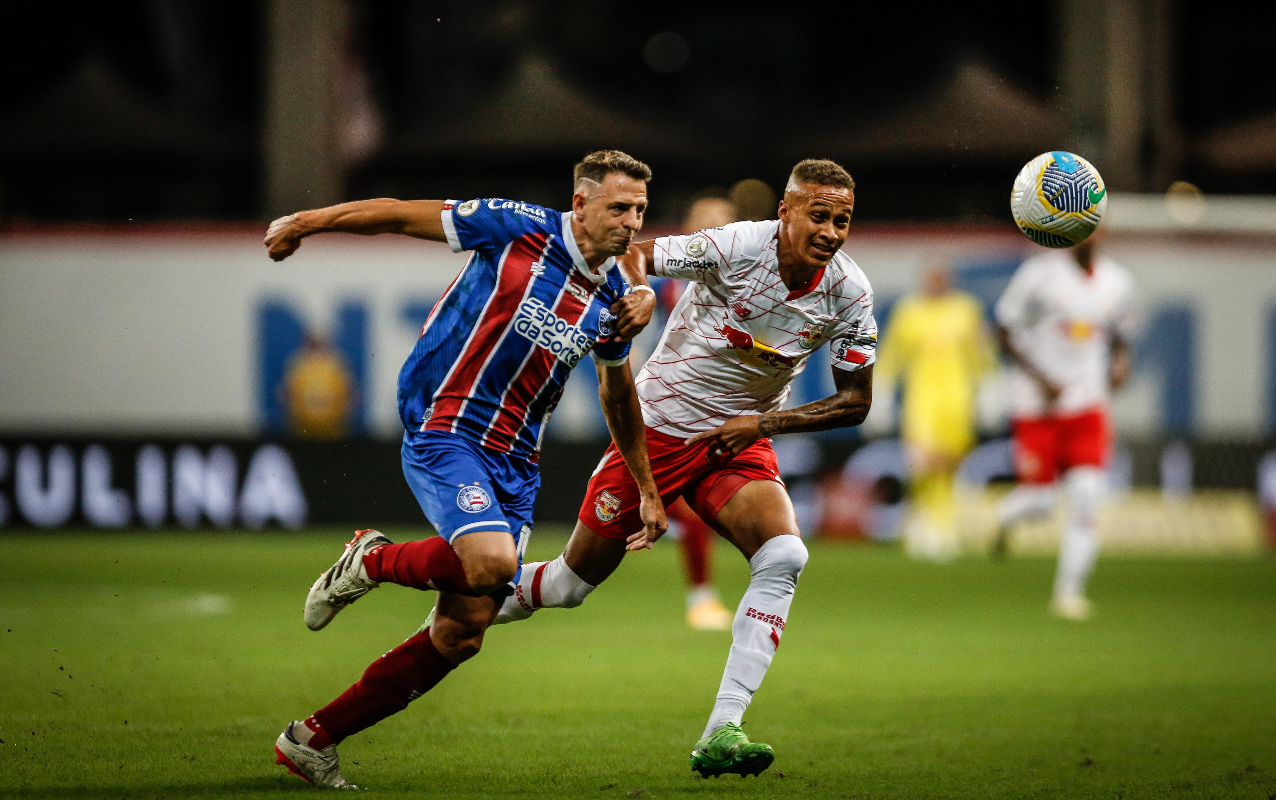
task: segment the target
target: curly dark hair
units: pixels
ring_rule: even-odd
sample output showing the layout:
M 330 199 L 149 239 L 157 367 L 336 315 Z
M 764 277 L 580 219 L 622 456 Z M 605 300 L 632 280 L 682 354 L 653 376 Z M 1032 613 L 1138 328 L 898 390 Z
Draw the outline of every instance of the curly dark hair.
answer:
M 830 160 L 820 159 L 808 159 L 800 162 L 792 169 L 785 191 L 804 185 L 836 187 L 854 191 L 855 183 L 851 175 L 840 165 Z
M 648 182 L 652 179 L 652 172 L 648 165 L 621 151 L 615 150 L 601 150 L 587 154 L 573 169 L 573 185 L 578 187 L 582 179 L 601 184 L 606 176 L 613 173 L 621 173 L 633 179 Z

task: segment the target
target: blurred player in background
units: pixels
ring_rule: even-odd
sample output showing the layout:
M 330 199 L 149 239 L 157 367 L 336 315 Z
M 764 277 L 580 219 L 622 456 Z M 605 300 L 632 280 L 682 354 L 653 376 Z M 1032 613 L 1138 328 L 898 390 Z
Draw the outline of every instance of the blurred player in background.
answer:
M 711 576 L 714 531 L 680 498 L 667 509 L 670 521 L 676 523 L 680 530 L 679 541 L 687 576 L 688 586 L 686 619 L 689 626 L 696 630 L 717 631 L 729 630 L 733 616 L 722 602 Z M 736 221 L 736 209 L 729 199 L 716 196 L 705 196 L 695 200 L 690 206 L 681 226 L 681 232 L 685 234 L 723 226 Z M 686 287 L 686 281 L 667 277 L 660 283 L 659 294 L 662 299 L 668 299 L 668 308 L 673 309 Z
M 644 222 L 648 166 L 616 150 L 589 154 L 575 169 L 571 212 L 561 213 L 518 201 L 487 199 L 462 202 L 366 200 L 300 213 L 274 221 L 265 240 L 273 260 L 288 258 L 308 235 L 332 231 L 361 234 L 398 233 L 449 244 L 454 251 L 472 250 L 470 259 L 432 311 L 399 377 L 399 408 L 404 428 L 402 459 L 405 478 L 438 536 L 396 545 L 375 530 L 358 531 L 340 559 L 314 583 L 305 603 L 305 622 L 313 631 L 325 627 L 340 610 L 383 582 L 440 592 L 431 625 L 374 661 L 347 691 L 303 721 L 290 722 L 276 741 L 276 762 L 314 785 L 346 787 L 335 745 L 406 707 L 480 649 L 485 631 L 518 577 L 540 479 L 537 464 L 541 433 L 573 367 L 589 353 L 597 363 L 601 402 L 614 444 L 637 487 L 634 512 L 644 533 L 654 538 L 665 532 L 665 513 L 648 463 L 645 431 L 629 363 L 629 339 L 650 318 L 655 295 L 649 290 L 632 295 L 615 264 Z M 640 270 L 631 275 L 634 287 L 647 285 Z
M 1092 612 L 1084 591 L 1098 554 L 1097 514 L 1106 486 L 1106 470 L 1113 441 L 1109 410 L 1110 391 L 1124 384 L 1132 366 L 1129 346 L 1135 327 L 1133 278 L 1123 267 L 1096 253 L 1101 232 L 1097 232 L 1080 245 L 1031 257 L 1019 267 L 995 308 L 999 339 L 1010 365 L 1011 406 L 1015 464 L 1019 485 L 1008 495 L 999 511 L 1000 527 L 993 551 L 1003 552 L 1014 525 L 1023 518 L 1049 513 L 1057 501 L 1056 482 L 1062 476 L 1070 503 L 1062 535 L 1051 609 L 1059 617 L 1082 621 Z
M 302 348 L 288 361 L 282 390 L 291 433 L 301 438 L 338 439 L 348 434 L 350 417 L 355 398 L 354 382 L 344 358 L 329 342 L 315 335 L 308 335 Z
M 626 255 L 650 274 L 693 281 L 669 319 L 656 351 L 644 366 L 637 381 L 654 477 L 667 505 L 680 497 L 749 560 L 751 578 L 732 622 L 733 641 L 712 713 L 691 755 L 691 768 L 703 775 L 761 773 L 775 758 L 770 746 L 748 741 L 740 723 L 780 644 L 799 577 L 808 557 L 769 437 L 782 433 L 826 430 L 862 424 L 870 406 L 877 334 L 869 282 L 854 261 L 842 251 L 854 207 L 852 176 L 832 161 L 808 160 L 794 167 L 779 207 L 779 220 L 739 222 L 715 229 L 641 242 Z M 566 551 L 557 560 L 527 564 L 496 622 L 525 619 L 540 607 L 576 607 L 618 567 L 626 551 L 650 547 L 654 540 L 638 516 L 638 494 L 633 479 L 622 472 L 614 446 L 596 468 Z M 835 394 L 818 402 L 781 410 L 809 355 L 830 343 Z
M 912 557 L 946 560 L 958 554 L 957 513 L 953 481 L 959 462 L 976 442 L 976 400 L 980 378 L 994 365 L 995 356 L 986 327 L 982 306 L 974 296 L 952 289 L 950 269 L 942 262 L 930 262 L 922 273 L 922 291 L 899 300 L 882 335 L 876 371 L 879 396 L 890 396 L 896 379 L 902 383 L 900 430 L 908 458 L 913 511 L 905 529 L 905 549 Z

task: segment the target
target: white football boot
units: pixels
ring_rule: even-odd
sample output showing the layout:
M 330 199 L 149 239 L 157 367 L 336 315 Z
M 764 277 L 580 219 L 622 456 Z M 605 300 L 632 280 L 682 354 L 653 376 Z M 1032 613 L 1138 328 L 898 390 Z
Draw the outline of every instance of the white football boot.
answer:
M 275 747 L 276 763 L 285 766 L 289 772 L 316 786 L 328 788 L 354 789 L 359 788 L 343 779 L 335 744 L 323 750 L 317 750 L 301 744 L 294 736 L 294 727 L 300 723 L 290 722 L 277 739 Z
M 308 628 L 315 631 L 322 629 L 336 616 L 339 611 L 379 585 L 368 577 L 363 561 L 364 556 L 371 548 L 393 543 L 378 531 L 369 529 L 357 531 L 353 539 L 345 545 L 345 551 L 341 558 L 318 578 L 309 591 L 304 608 L 304 620 Z
M 1062 595 L 1054 597 L 1050 606 L 1051 613 L 1058 618 L 1074 621 L 1086 621 L 1091 617 L 1093 610 L 1091 602 L 1082 595 Z

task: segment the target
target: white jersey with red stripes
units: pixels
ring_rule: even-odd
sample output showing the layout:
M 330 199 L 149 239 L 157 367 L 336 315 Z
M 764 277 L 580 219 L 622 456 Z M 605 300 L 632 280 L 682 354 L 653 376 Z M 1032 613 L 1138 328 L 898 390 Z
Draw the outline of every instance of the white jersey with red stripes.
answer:
M 1010 368 L 1011 414 L 1017 418 L 1033 418 L 1051 414 L 1069 415 L 1106 407 L 1109 402 L 1109 356 L 1114 335 L 1130 341 L 1136 329 L 1134 281 L 1128 271 L 1108 258 L 1097 257 L 1090 272 L 1083 270 L 1069 252 L 1048 252 L 1028 259 L 1019 267 L 995 308 L 996 322 L 1008 331 L 1014 348 L 1063 391 L 1052 408 L 1048 409 L 1039 384 L 1016 365 Z
M 841 251 L 804 286 L 790 291 L 779 276 L 777 256 L 779 221 L 741 222 L 689 235 L 659 238 L 655 241 L 653 274 L 692 281 L 673 310 L 658 346 L 635 380 L 646 425 L 682 439 L 713 428 L 734 417 L 780 410 L 788 397 L 791 383 L 803 371 L 807 358 L 826 342 L 831 343 L 833 367 L 854 371 L 875 362 L 877 330 L 872 311 L 872 292 L 867 278 L 851 258 Z

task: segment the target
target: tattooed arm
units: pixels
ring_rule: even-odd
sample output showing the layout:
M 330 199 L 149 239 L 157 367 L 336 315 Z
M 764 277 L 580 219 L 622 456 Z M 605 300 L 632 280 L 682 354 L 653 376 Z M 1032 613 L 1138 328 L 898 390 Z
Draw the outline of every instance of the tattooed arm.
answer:
M 697 434 L 686 441 L 686 445 L 708 440 L 712 442 L 710 449 L 711 457 L 722 459 L 731 458 L 745 449 L 758 439 L 784 433 L 818 431 L 860 425 L 867 416 L 872 400 L 872 365 L 850 372 L 836 368 L 832 371 L 837 393 L 824 399 L 787 410 L 758 415 L 742 416 L 729 420 L 714 430 Z

